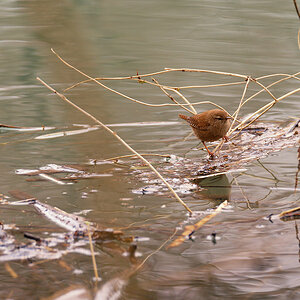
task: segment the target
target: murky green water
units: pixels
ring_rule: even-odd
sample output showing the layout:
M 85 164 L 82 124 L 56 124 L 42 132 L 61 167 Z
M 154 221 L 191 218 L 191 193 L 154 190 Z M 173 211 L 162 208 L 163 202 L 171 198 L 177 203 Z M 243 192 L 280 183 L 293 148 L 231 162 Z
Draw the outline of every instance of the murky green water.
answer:
M 36 80 L 37 75 L 60 91 L 84 78 L 61 63 L 49 50 L 53 48 L 73 65 L 92 76 L 125 76 L 162 70 L 166 67 L 208 69 L 250 75 L 254 77 L 275 73 L 293 74 L 299 71 L 299 52 L 297 38 L 299 23 L 292 1 L 238 1 L 138 1 L 3 1 L 0 10 L 0 80 L 0 101 L 1 123 L 22 126 L 49 126 L 73 128 L 71 124 L 94 124 L 90 120 L 52 94 Z M 297 148 L 289 148 L 247 165 L 247 171 L 200 182 L 206 189 L 183 195 L 183 200 L 195 211 L 205 211 L 216 206 L 226 199 L 230 200 L 230 208 L 195 233 L 195 239 L 173 249 L 163 249 L 151 257 L 142 269 L 128 278 L 127 273 L 131 266 L 128 258 L 98 246 L 96 259 L 101 279 L 98 289 L 113 278 L 124 278 L 121 299 L 298 299 L 300 291 L 299 243 L 296 237 L 295 222 L 278 222 L 273 224 L 258 218 L 299 206 L 299 191 L 294 192 L 295 176 L 297 169 Z M 31 194 L 42 201 L 71 213 L 89 209 L 87 219 L 109 227 L 122 228 L 135 223 L 125 234 L 150 238 L 137 244 L 139 259 L 143 259 L 165 242 L 179 225 L 199 221 L 199 216 L 191 221 L 182 206 L 169 195 L 143 194 L 132 193 L 147 185 L 136 178 L 129 164 L 121 165 L 107 164 L 99 166 L 97 171 L 111 176 L 82 180 L 72 185 L 60 185 L 47 181 L 27 181 L 28 177 L 14 174 L 18 168 L 34 169 L 49 164 L 86 164 L 91 158 L 100 160 L 129 153 L 116 139 L 101 129 L 89 133 L 53 139 L 33 140 L 39 133 L 2 132 L 0 136 L 1 162 L 0 193 L 7 194 L 11 190 L 20 190 Z M 19 277 L 14 279 L 3 261 L 0 275 L 0 299 L 38 299 L 49 296 L 70 286 L 79 285 L 93 292 L 93 266 L 89 255 L 73 253 L 55 261 L 21 260 L 10 261 L 9 265 Z M 178 121 L 178 115 L 182 110 L 174 107 L 150 108 L 130 102 L 93 84 L 88 84 L 65 93 L 69 98 L 106 124 L 159 121 Z M 166 126 L 114 127 L 115 131 L 138 151 L 183 156 L 186 151 L 197 144 L 196 139 L 183 140 L 190 131 L 185 123 Z M 23 230 L 44 237 L 48 231 L 62 231 L 29 207 L 15 207 L 2 205 L 0 221 L 4 224 L 15 224 L 26 228 L 13 233 L 19 242 L 28 242 L 23 236 Z M 210 100 L 222 105 L 231 113 L 238 104 L 243 90 L 241 86 L 188 90 L 184 94 L 191 101 Z M 165 103 L 170 100 L 160 90 L 132 82 L 110 81 L 105 83 L 115 89 L 142 101 L 154 103 Z M 228 82 L 228 78 L 205 74 L 173 74 L 158 77 L 160 82 L 175 85 L 200 85 Z M 299 117 L 299 94 L 295 94 L 276 105 L 262 118 L 268 122 L 288 120 L 292 117 Z M 242 111 L 243 116 L 272 100 L 268 94 L 262 93 Z M 299 80 L 290 80 L 271 89 L 276 97 L 299 87 Z M 192 151 L 187 157 L 199 159 L 205 153 Z M 248 95 L 260 89 L 252 83 Z M 216 245 L 209 238 L 212 232 L 217 234 Z M 199 111 L 209 109 L 211 105 L 198 106 Z

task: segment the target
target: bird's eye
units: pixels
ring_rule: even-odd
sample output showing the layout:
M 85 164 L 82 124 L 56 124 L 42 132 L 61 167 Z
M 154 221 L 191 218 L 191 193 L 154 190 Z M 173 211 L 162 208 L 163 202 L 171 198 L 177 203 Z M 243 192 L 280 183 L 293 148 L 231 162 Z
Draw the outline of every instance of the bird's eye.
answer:
M 219 120 L 223 120 L 224 119 L 220 116 L 216 116 L 215 119 Z

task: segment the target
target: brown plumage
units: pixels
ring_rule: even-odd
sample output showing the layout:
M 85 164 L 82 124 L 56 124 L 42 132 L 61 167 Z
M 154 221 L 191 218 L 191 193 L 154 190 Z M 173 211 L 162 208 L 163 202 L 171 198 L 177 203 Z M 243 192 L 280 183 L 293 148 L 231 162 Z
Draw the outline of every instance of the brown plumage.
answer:
M 212 109 L 214 110 L 209 110 L 202 113 L 191 116 L 191 117 L 180 114 L 179 113 L 179 117 L 183 119 L 189 123 L 193 130 L 195 135 L 201 140 L 210 156 L 213 157 L 213 153 L 209 150 L 205 144 L 205 142 L 210 142 L 215 141 L 221 138 L 227 139 L 226 134 L 231 124 L 230 119 L 232 119 L 225 111 L 218 109 Z

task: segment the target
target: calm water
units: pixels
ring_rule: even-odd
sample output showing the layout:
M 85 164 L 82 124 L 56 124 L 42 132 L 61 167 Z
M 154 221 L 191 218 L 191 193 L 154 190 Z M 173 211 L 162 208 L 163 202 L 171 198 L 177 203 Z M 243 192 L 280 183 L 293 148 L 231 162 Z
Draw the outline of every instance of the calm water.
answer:
M 299 52 L 297 38 L 299 24 L 292 1 L 170 1 L 80 1 L 76 0 L 42 1 L 3 1 L 0 10 L 0 63 L 0 99 L 1 123 L 22 126 L 49 126 L 73 128 L 71 124 L 93 124 L 90 120 L 54 96 L 36 80 L 37 75 L 60 91 L 84 78 L 61 63 L 51 52 L 51 47 L 75 66 L 92 76 L 125 76 L 162 70 L 166 67 L 208 69 L 250 75 L 254 77 L 275 73 L 293 74 L 299 71 Z M 294 193 L 293 189 L 297 167 L 297 149 L 290 148 L 248 165 L 246 174 L 241 174 L 236 181 L 229 175 L 204 183 L 206 190 L 182 197 L 194 211 L 202 211 L 216 207 L 223 199 L 229 199 L 231 206 L 229 211 L 219 216 L 195 234 L 195 240 L 169 250 L 163 249 L 148 260 L 145 267 L 126 281 L 119 299 L 299 299 L 300 289 L 299 249 L 293 222 L 270 224 L 256 218 L 299 206 L 299 192 Z M 5 132 L 0 135 L 1 163 L 1 194 L 16 189 L 30 193 L 42 201 L 71 213 L 89 209 L 88 219 L 105 225 L 119 228 L 137 222 L 126 234 L 150 239 L 138 244 L 138 251 L 143 259 L 169 238 L 177 226 L 188 219 L 185 210 L 168 195 L 141 195 L 131 192 L 145 185 L 135 178 L 128 166 L 102 165 L 98 170 L 113 176 L 86 180 L 67 186 L 44 181 L 30 182 L 14 173 L 17 168 L 34 169 L 50 163 L 63 164 L 85 164 L 91 159 L 101 159 L 128 154 L 127 150 L 102 129 L 85 134 L 48 140 L 32 140 L 38 134 Z M 69 268 L 64 267 L 60 261 L 50 261 L 32 266 L 29 261 L 13 261 L 8 263 L 18 276 L 15 280 L 2 265 L 0 274 L 0 299 L 41 299 L 76 284 L 92 291 L 93 269 L 90 256 L 79 254 L 68 254 L 61 259 Z M 149 121 L 178 121 L 178 113 L 183 111 L 173 107 L 151 108 L 133 103 L 90 83 L 69 91 L 66 96 L 107 124 Z M 172 126 L 120 127 L 113 128 L 136 149 L 142 152 L 182 155 L 198 142 L 193 139 L 183 144 L 182 139 L 190 132 L 188 127 L 180 123 Z M 231 113 L 238 104 L 242 93 L 242 86 L 189 90 L 184 93 L 191 101 L 210 100 L 222 105 Z M 114 278 L 120 278 L 130 267 L 130 261 L 116 252 L 98 249 L 97 263 L 101 279 L 99 287 Z M 4 224 L 29 225 L 33 228 L 56 227 L 27 207 L 1 206 L 1 220 Z M 160 90 L 131 82 L 109 81 L 107 85 L 135 98 L 150 103 L 164 103 L 169 100 Z M 174 85 L 199 85 L 228 82 L 228 78 L 214 75 L 173 74 L 157 77 L 162 82 Z M 263 117 L 267 122 L 282 121 L 299 116 L 299 94 L 295 94 L 277 105 Z M 241 112 L 245 115 L 270 101 L 270 97 L 263 92 Z M 299 81 L 290 81 L 275 87 L 272 91 L 277 97 L 299 87 Z M 220 238 L 215 245 L 206 237 L 215 231 Z M 211 107 L 205 105 L 197 107 L 200 112 Z M 249 95 L 258 88 L 250 84 Z M 24 240 L 21 233 L 15 233 L 20 242 Z M 249 199 L 251 209 L 246 205 L 244 194 Z

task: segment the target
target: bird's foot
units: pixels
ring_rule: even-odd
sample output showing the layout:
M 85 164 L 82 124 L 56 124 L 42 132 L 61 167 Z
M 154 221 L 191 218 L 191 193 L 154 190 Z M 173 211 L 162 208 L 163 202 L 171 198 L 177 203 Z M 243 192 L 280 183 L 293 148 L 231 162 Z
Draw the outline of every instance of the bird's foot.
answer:
M 209 159 L 214 160 L 215 156 L 215 154 L 213 152 L 209 151 L 208 150 L 209 158 Z
M 225 142 L 228 142 L 229 141 L 229 137 L 225 135 L 223 138 Z

